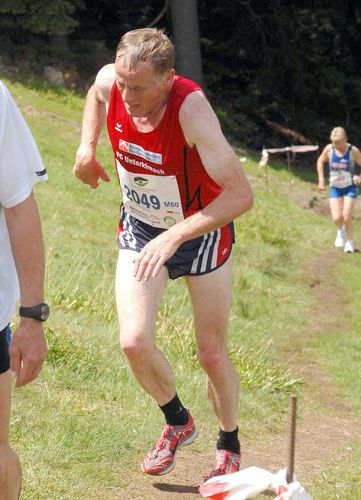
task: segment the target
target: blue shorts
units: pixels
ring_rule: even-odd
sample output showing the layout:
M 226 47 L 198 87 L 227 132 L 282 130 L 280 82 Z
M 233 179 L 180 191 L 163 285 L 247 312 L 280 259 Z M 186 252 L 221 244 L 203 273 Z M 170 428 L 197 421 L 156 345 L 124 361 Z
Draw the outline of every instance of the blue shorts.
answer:
M 170 278 L 175 279 L 182 276 L 195 276 L 209 273 L 222 266 L 227 260 L 231 254 L 233 244 L 235 240 L 234 233 L 234 227 L 233 222 L 214 231 L 186 242 L 181 245 L 173 256 L 164 263 L 166 267 Z M 129 249 L 140 252 L 147 243 L 165 230 L 156 228 L 142 222 L 126 213 L 123 208 L 121 211 L 121 219 L 122 223 L 118 238 L 118 245 L 119 249 Z
M 0 331 L 0 373 L 4 373 L 5 372 L 10 368 L 9 347 L 10 340 L 11 336 L 11 332 L 9 324 L 7 327 Z
M 329 198 L 335 198 L 348 197 L 356 199 L 358 194 L 358 189 L 356 185 L 353 184 L 345 188 L 342 188 L 330 187 L 329 192 Z

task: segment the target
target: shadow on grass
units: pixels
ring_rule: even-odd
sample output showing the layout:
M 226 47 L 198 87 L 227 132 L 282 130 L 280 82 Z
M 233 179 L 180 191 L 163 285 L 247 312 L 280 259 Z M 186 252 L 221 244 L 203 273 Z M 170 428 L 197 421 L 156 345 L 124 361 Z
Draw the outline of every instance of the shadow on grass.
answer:
M 184 485 L 180 484 L 178 485 L 166 483 L 153 483 L 154 488 L 158 489 L 158 490 L 166 492 L 181 493 L 192 493 L 197 494 L 199 493 L 198 486 Z
M 182 485 L 178 485 L 163 483 L 153 483 L 153 487 L 161 491 L 172 493 L 178 493 L 199 494 L 199 490 L 197 486 Z M 274 498 L 274 493 L 269 490 L 266 490 L 259 494 L 257 498 L 270 498 L 270 497 Z

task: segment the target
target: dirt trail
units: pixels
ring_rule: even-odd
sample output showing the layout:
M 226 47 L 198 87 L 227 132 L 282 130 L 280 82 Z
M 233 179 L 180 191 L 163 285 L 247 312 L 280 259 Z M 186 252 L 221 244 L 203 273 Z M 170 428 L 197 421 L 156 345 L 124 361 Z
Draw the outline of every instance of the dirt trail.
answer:
M 305 270 L 309 285 L 313 288 L 319 300 L 311 314 L 310 321 L 306 329 L 287 339 L 281 349 L 286 359 L 292 360 L 292 370 L 295 375 L 301 377 L 305 382 L 299 402 L 296 445 L 296 473 L 306 487 L 307 479 L 322 471 L 328 461 L 334 457 L 340 458 L 347 455 L 350 441 L 361 436 L 361 425 L 352 412 L 351 408 L 343 398 L 339 387 L 329 380 L 326 374 L 320 370 L 312 354 L 311 342 L 316 336 L 323 335 L 330 331 L 343 331 L 347 326 L 339 319 L 346 317 L 343 313 L 342 291 L 335 286 L 333 269 L 338 260 L 344 254 L 331 247 L 328 251 L 316 255 L 308 264 Z M 213 462 L 213 451 L 206 455 L 197 452 L 197 446 L 193 445 L 180 451 L 177 457 L 177 465 L 170 475 L 159 477 L 146 476 L 140 472 L 132 474 L 132 484 L 123 491 L 109 497 L 109 499 L 178 500 L 199 499 L 198 488 L 207 465 Z M 287 428 L 282 432 L 269 437 L 268 441 L 261 444 L 256 444 L 257 440 L 242 440 L 243 453 L 242 466 L 256 465 L 275 472 L 287 465 L 287 446 L 288 434 Z M 310 208 L 310 193 L 302 195 L 293 189 L 294 201 L 304 204 L 305 208 Z M 327 200 L 319 198 L 312 208 L 323 214 L 328 213 Z

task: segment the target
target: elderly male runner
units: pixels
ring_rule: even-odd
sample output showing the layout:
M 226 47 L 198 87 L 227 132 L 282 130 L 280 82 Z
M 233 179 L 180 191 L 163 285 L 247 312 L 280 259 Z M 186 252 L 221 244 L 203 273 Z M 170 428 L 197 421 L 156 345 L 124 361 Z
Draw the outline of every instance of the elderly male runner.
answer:
M 23 386 L 36 378 L 42 367 L 47 350 L 42 322 L 48 317 L 49 311 L 48 306 L 43 302 L 44 286 L 44 251 L 40 219 L 35 199 L 32 190 L 34 184 L 47 179 L 47 175 L 34 140 L 19 110 L 4 83 L 0 81 L 0 276 L 0 500 L 16 500 L 20 497 L 21 483 L 21 468 L 19 460 L 9 443 L 9 427 L 11 395 L 10 369 L 16 377 L 16 387 Z M 20 284 L 20 322 L 13 335 L 9 355 L 10 321 L 14 312 L 19 290 Z
M 153 336 L 158 306 L 168 278 L 185 277 L 193 305 L 198 358 L 207 376 L 207 392 L 220 425 L 214 469 L 208 477 L 238 471 L 240 459 L 240 447 L 236 417 L 238 404 L 239 378 L 229 359 L 227 349 L 227 327 L 231 297 L 231 252 L 234 236 L 232 220 L 250 209 L 253 201 L 250 186 L 233 151 L 223 135 L 217 118 L 202 90 L 195 82 L 174 74 L 175 50 L 169 39 L 161 30 L 148 28 L 127 32 L 118 43 L 115 63 L 107 65 L 100 70 L 87 96 L 84 113 L 81 143 L 77 152 L 74 175 L 95 189 L 101 180 L 109 181 L 107 174 L 96 160 L 96 146 L 100 132 L 106 119 L 122 193 L 118 244 L 120 249 L 116 275 L 116 296 L 121 335 L 121 346 L 140 385 L 155 399 L 165 416 L 166 424 L 159 440 L 142 463 L 142 470 L 148 474 L 161 475 L 173 470 L 177 448 L 193 442 L 197 435 L 191 414 L 177 396 L 174 374 L 165 356 L 155 345 Z

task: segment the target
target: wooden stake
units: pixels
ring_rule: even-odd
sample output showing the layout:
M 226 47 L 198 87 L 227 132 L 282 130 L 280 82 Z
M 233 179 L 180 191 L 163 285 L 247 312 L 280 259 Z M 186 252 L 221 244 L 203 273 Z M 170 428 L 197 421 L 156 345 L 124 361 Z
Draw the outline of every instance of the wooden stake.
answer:
M 293 482 L 294 470 L 295 445 L 296 418 L 297 402 L 297 395 L 292 394 L 290 398 L 289 409 L 289 437 L 288 458 L 288 462 L 287 473 L 286 477 L 287 483 Z

